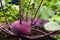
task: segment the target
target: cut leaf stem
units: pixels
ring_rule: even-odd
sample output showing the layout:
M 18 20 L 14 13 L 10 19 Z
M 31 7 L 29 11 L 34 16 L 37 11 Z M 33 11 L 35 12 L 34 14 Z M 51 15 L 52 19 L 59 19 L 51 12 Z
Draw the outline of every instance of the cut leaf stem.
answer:
M 41 4 L 39 5 L 37 10 L 36 11 L 34 16 L 32 20 L 32 22 L 35 18 L 43 2 L 43 0 L 39 3 Z
M 19 0 L 19 8 L 20 20 L 20 24 L 22 24 L 21 20 L 22 16 L 21 18 L 22 12 L 21 14 L 22 10 L 21 1 L 23 0 Z
M 26 14 L 26 21 L 28 21 L 28 11 Z

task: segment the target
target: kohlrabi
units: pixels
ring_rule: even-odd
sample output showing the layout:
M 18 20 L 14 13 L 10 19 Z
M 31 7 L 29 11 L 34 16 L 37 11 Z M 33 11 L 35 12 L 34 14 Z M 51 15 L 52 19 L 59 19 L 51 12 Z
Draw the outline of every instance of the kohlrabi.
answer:
M 29 23 L 25 21 L 21 21 L 22 23 L 21 25 L 18 19 L 17 21 L 16 21 L 11 24 L 12 30 L 12 32 L 16 33 L 18 35 L 22 35 L 20 34 L 25 35 L 29 35 L 31 32 L 31 26 L 27 24 Z

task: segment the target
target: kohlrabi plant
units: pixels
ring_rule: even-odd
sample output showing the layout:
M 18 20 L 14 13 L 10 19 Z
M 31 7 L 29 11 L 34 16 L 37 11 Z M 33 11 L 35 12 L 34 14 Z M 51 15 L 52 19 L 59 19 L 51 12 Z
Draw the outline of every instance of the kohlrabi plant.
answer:
M 60 25 L 57 23 L 56 22 L 50 22 L 50 20 L 46 20 L 49 19 L 50 17 L 53 17 L 53 11 L 48 10 L 44 11 L 44 13 L 43 12 L 40 14 L 41 11 L 39 11 L 40 9 L 43 11 L 43 10 L 45 10 L 44 8 L 43 10 L 41 8 L 43 4 L 43 0 L 40 1 L 40 3 L 37 9 L 36 9 L 35 5 L 36 6 L 35 2 L 36 0 L 35 1 L 32 1 L 32 0 L 28 0 L 28 2 L 27 2 L 27 0 L 24 0 L 24 2 L 23 2 L 23 0 L 20 0 L 18 1 L 18 0 L 12 0 L 12 2 L 9 2 L 9 4 L 12 3 L 12 5 L 15 5 L 16 2 L 18 2 L 19 10 L 17 12 L 15 12 L 12 9 L 8 9 L 9 10 L 10 14 L 12 13 L 13 14 L 12 16 L 14 15 L 14 18 L 16 19 L 16 21 L 14 20 L 14 22 L 11 23 L 11 26 L 8 20 L 8 18 L 6 14 L 9 14 L 8 12 L 5 13 L 5 10 L 3 6 L 2 0 L 0 0 L 0 3 L 1 3 L 1 8 L 2 10 L 1 11 L 2 11 L 4 17 L 5 17 L 5 21 L 6 21 L 7 28 L 3 28 L 3 27 L 1 27 L 2 30 L 7 33 L 11 35 L 14 35 L 14 36 L 22 36 L 22 37 L 29 38 L 29 39 L 37 39 L 38 40 L 39 39 L 40 40 L 40 39 L 43 39 L 41 37 L 44 37 L 45 40 L 45 36 L 48 36 L 48 38 L 49 40 L 53 40 L 53 39 L 55 40 L 55 39 L 50 37 L 50 35 L 52 35 L 55 32 L 60 30 Z M 33 33 L 37 33 L 38 35 L 37 36 L 35 35 L 33 36 Z M 17 13 L 18 15 L 17 14 L 18 18 L 16 17 L 16 15 L 13 14 L 13 13 Z M 42 26 L 43 30 L 39 29 L 39 28 L 41 28 Z M 45 31 L 48 31 L 48 33 L 43 31 L 44 29 Z M 8 7 L 8 5 L 6 5 L 7 7 L 10 8 L 10 7 Z M 49 13 L 49 11 L 50 11 L 52 14 Z M 40 15 L 37 17 L 37 14 Z M 13 9 L 15 9 L 14 7 Z M 10 15 L 8 15 L 10 17 Z M 33 30 L 35 30 L 35 32 Z M 49 32 L 51 32 L 50 34 Z M 25 8 L 24 8 L 25 5 Z M 13 11 L 13 12 L 10 11 Z M 32 37 L 31 34 L 32 34 Z M 32 2 L 30 3 L 30 2 Z M 26 3 L 24 4 L 24 3 Z M 44 13 L 46 13 L 44 14 Z M 12 18 L 12 19 L 14 19 Z M 41 18 L 39 19 L 39 18 Z M 36 28 L 38 28 L 36 29 Z M 37 32 L 36 31 L 37 30 Z M 32 33 L 32 32 L 34 32 Z M 41 33 L 39 34 L 39 33 Z M 29 2 L 29 3 L 28 3 Z M 38 12 L 39 11 L 39 12 Z M 38 14 L 39 13 L 39 14 Z M 40 17 L 41 16 L 41 17 Z M 39 17 L 39 18 L 38 17 Z M 40 39 L 39 38 L 40 38 Z M 50 38 L 50 39 L 49 38 Z M 22 40 L 23 40 L 23 39 Z

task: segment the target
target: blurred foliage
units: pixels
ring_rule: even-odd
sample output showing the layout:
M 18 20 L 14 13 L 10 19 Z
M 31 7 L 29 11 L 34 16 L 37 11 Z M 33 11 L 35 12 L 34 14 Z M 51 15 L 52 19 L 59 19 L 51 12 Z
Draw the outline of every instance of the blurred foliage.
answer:
M 58 11 L 60 11 L 60 3 L 59 3 L 60 1 L 59 0 L 44 0 L 43 5 L 38 13 L 38 15 L 37 15 L 40 19 L 47 19 L 53 16 L 54 14 L 53 12 L 56 10 Z M 39 6 L 40 0 L 21 0 L 25 2 L 22 2 L 22 9 L 24 11 L 25 14 L 27 12 L 31 14 L 31 13 L 34 14 L 34 10 Z M 5 2 L 5 5 L 3 5 L 5 7 L 5 11 L 8 17 L 8 20 L 10 20 L 13 19 L 14 20 L 12 17 L 12 16 L 11 16 L 12 14 L 10 14 L 9 10 L 12 12 L 17 16 L 18 15 L 18 8 L 16 8 L 13 4 L 8 4 L 8 2 L 10 2 L 11 0 L 3 0 L 4 1 L 3 3 Z M 0 16 L 2 17 L 3 15 L 1 14 Z M 13 8 L 12 6 L 14 6 Z M 16 6 L 17 6 L 17 5 Z M 1 7 L 0 7 L 1 8 Z M 0 10 L 1 11 L 1 10 Z M 2 13 L 2 12 L 1 13 Z M 9 16 L 10 16 L 10 17 Z
M 59 12 L 60 11 L 60 0 L 45 0 L 43 1 L 43 4 L 39 11 L 38 14 L 37 14 L 38 18 L 40 18 L 40 19 L 46 19 L 46 20 L 54 16 L 54 12 L 56 10 Z M 19 12 L 18 11 L 19 11 L 19 8 L 17 8 L 18 7 L 18 5 L 8 4 L 8 2 L 10 2 L 11 0 L 3 0 L 3 4 L 5 4 L 5 5 L 3 5 L 5 8 L 4 10 L 5 10 L 5 13 L 6 13 L 9 21 L 13 22 L 15 20 L 14 17 L 11 15 L 13 14 L 18 17 L 17 18 L 19 18 L 19 16 L 18 15 L 20 15 L 18 14 Z M 22 13 L 24 11 L 24 13 L 28 12 L 30 15 L 35 16 L 33 15 L 35 11 L 38 8 L 39 4 L 41 2 L 40 0 L 21 0 L 25 2 L 22 2 Z M 3 17 L 3 14 L 2 13 L 1 10 L 0 10 L 0 13 L 1 14 L 0 17 Z M 1 6 L 0 6 L 0 9 L 1 9 Z M 60 13 L 59 14 L 60 14 Z M 2 20 L 1 21 L 2 21 Z

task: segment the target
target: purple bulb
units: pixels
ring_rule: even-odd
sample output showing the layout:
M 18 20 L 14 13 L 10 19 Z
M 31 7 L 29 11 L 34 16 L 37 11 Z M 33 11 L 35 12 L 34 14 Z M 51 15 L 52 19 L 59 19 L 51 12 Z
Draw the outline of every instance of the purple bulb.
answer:
M 18 20 L 14 22 L 13 22 L 11 26 L 12 28 L 12 32 L 16 33 L 18 35 L 29 35 L 31 32 L 31 26 L 27 24 L 29 23 L 25 21 L 24 22 L 23 20 L 21 25 L 19 20 Z
M 28 20 L 28 25 L 32 26 L 31 25 L 31 20 Z

